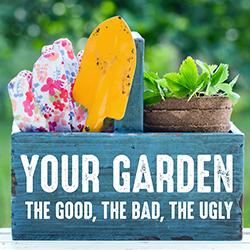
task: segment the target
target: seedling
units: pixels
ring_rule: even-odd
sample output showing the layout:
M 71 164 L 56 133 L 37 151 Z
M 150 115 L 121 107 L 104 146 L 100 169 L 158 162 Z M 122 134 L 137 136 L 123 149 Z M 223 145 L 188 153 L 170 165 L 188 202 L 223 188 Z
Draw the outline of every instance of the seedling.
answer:
M 174 72 L 165 74 L 161 79 L 158 74 L 153 72 L 145 72 L 144 75 L 145 90 L 144 93 L 144 101 L 146 105 L 153 104 L 157 103 L 169 97 L 182 98 L 188 98 L 189 101 L 192 97 L 205 95 L 210 96 L 216 95 L 227 96 L 232 102 L 234 105 L 240 97 L 237 93 L 233 92 L 233 88 L 238 79 L 238 75 L 235 76 L 232 81 L 228 82 L 229 72 L 227 64 L 214 65 L 209 65 L 206 63 L 199 60 L 194 61 L 192 57 L 188 56 L 182 63 L 179 69 L 179 72 Z

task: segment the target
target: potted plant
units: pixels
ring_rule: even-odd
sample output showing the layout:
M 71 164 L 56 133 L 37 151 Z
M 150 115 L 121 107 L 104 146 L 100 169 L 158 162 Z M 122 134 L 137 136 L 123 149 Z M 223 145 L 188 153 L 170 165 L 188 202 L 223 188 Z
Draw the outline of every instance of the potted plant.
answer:
M 190 132 L 228 132 L 230 129 L 230 120 L 232 109 L 232 105 L 238 101 L 239 97 L 237 93 L 233 92 L 233 88 L 238 79 L 238 74 L 231 82 L 227 82 L 229 75 L 228 64 L 210 65 L 198 60 L 194 61 L 192 57 L 188 56 L 182 63 L 178 72 L 167 73 L 161 79 L 157 73 L 145 72 L 144 77 L 145 90 L 144 93 L 144 125 L 145 131 L 160 131 L 181 132 L 185 131 Z

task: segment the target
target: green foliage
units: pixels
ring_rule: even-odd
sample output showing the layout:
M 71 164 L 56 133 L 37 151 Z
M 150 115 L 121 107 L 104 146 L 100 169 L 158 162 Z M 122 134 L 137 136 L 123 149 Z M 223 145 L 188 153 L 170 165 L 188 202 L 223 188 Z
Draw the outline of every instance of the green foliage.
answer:
M 187 57 L 182 63 L 179 70 L 179 73 L 169 73 L 164 75 L 165 80 L 165 87 L 166 87 L 172 92 L 172 96 L 177 98 L 181 98 L 189 96 L 189 98 L 191 98 L 197 93 L 203 90 L 205 85 L 208 81 L 208 74 L 205 72 L 199 75 L 197 67 L 194 61 L 191 57 Z M 178 86 L 177 88 L 175 87 Z
M 238 100 L 240 96 L 237 93 L 233 92 L 233 88 L 238 79 L 238 74 L 230 83 L 224 82 L 229 78 L 228 64 L 213 65 L 209 65 L 199 60 L 194 61 L 192 57 L 188 56 L 182 63 L 179 69 L 179 73 L 167 73 L 161 79 L 157 73 L 149 72 L 145 72 L 144 77 L 145 81 L 145 85 L 144 100 L 145 104 L 153 104 L 163 100 L 168 97 L 182 98 L 189 97 L 189 101 L 193 96 L 203 94 L 211 96 L 217 94 L 226 96 L 235 104 Z M 198 70 L 197 65 L 201 68 L 201 73 L 199 74 Z
M 165 79 L 160 79 L 157 73 L 149 72 L 145 72 L 144 75 L 144 84 L 145 88 L 144 93 L 144 103 L 147 104 L 157 103 L 161 100 L 166 98 L 165 97 L 167 96 L 167 89 L 162 86 L 162 81 Z
M 199 65 L 202 70 L 203 73 L 207 73 L 209 77 L 209 80 L 207 85 L 206 88 L 205 94 L 208 95 L 214 95 L 218 93 L 222 94 L 229 97 L 233 103 L 233 104 L 237 103 L 237 102 L 240 97 L 237 93 L 233 92 L 233 88 L 238 79 L 239 75 L 236 75 L 231 82 L 227 83 L 226 80 L 228 79 L 229 75 L 228 65 L 226 64 L 214 65 L 209 65 L 201 61 L 197 60 L 197 64 Z

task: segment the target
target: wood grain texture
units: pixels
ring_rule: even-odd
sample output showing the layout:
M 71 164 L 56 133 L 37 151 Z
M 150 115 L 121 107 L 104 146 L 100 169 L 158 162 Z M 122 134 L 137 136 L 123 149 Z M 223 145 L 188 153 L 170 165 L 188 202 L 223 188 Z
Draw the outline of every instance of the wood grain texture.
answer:
M 143 76 L 144 68 L 143 70 L 144 58 L 144 39 L 140 35 L 140 34 L 136 32 L 132 32 L 136 47 L 136 68 L 134 77 L 131 91 L 125 115 L 123 119 L 119 121 L 115 121 L 115 131 L 120 133 L 137 132 L 143 132 L 143 93 L 144 89 Z
M 244 135 L 233 125 L 230 133 L 143 133 L 143 92 L 143 63 L 144 41 L 138 33 L 133 33 L 137 48 L 137 67 L 125 117 L 120 121 L 115 122 L 115 133 L 20 133 L 14 129 L 12 136 L 12 235 L 14 240 L 240 240 L 242 236 L 242 208 L 243 178 L 243 155 Z M 134 182 L 139 155 L 147 154 L 150 167 L 151 174 L 154 185 L 156 176 L 156 154 L 169 154 L 175 161 L 178 154 L 190 155 L 196 164 L 198 154 L 220 154 L 224 160 L 227 153 L 233 155 L 233 193 L 226 193 L 224 189 L 219 193 L 198 193 L 195 189 L 188 193 L 167 192 L 159 193 L 150 193 L 143 191 L 136 193 L 119 193 L 114 191 L 113 184 L 113 158 L 121 153 L 129 157 L 131 165 L 129 171 L 131 175 L 131 188 Z M 62 154 L 73 155 L 93 154 L 98 157 L 100 164 L 100 172 L 99 176 L 100 186 L 100 193 L 82 193 L 81 187 L 72 193 L 66 193 L 60 185 L 61 171 L 61 158 Z M 203 200 L 214 201 L 234 201 L 230 220 L 202 220 L 197 217 L 192 220 L 186 220 L 170 219 L 170 211 L 166 208 L 169 200 L 180 201 L 192 201 L 196 203 Z M 127 220 L 102 220 L 102 208 L 99 202 L 106 201 L 125 201 L 129 204 L 133 201 L 160 201 L 163 214 L 167 219 L 162 222 L 151 220 L 131 220 L 131 207 L 127 206 Z M 94 214 L 97 218 L 96 222 L 73 219 L 69 220 L 65 219 L 61 220 L 56 219 L 54 213 L 54 204 L 58 201 L 92 201 L 94 208 Z M 59 163 L 59 185 L 54 193 L 45 193 L 41 187 L 41 158 L 49 154 L 56 156 Z M 42 220 L 26 219 L 26 208 L 24 203 L 26 200 L 35 201 L 51 201 L 51 220 Z M 26 193 L 26 176 L 20 158 L 20 154 L 26 154 L 29 158 L 33 155 L 38 154 L 40 158 L 34 176 L 34 193 Z M 207 185 L 213 185 L 213 172 L 209 166 L 210 175 L 206 180 Z M 79 167 L 79 180 L 81 184 L 82 167 Z M 173 179 L 177 180 L 176 167 L 175 163 Z M 198 207 L 194 206 L 194 214 L 198 213 Z M 69 176 L 71 176 L 71 164 L 69 164 Z M 197 176 L 197 168 L 195 168 L 195 176 Z M 197 183 L 197 177 L 195 177 L 195 186 Z
M 242 213 L 241 204 L 243 189 L 243 134 L 237 133 L 131 133 L 127 134 L 117 133 L 33 133 L 17 133 L 12 135 L 12 163 L 14 178 L 14 191 L 12 199 L 12 227 L 13 239 L 18 240 L 179 240 L 183 239 L 194 240 L 240 240 L 242 236 Z M 223 190 L 219 193 L 198 193 L 194 190 L 189 193 L 148 193 L 143 191 L 139 193 L 120 193 L 114 192 L 112 181 L 112 168 L 113 158 L 119 154 L 126 154 L 131 160 L 131 186 L 134 179 L 139 155 L 144 154 L 148 156 L 152 178 L 154 181 L 156 172 L 155 165 L 155 158 L 157 154 L 169 154 L 175 159 L 178 154 L 186 154 L 192 156 L 195 160 L 198 154 L 219 154 L 223 157 L 227 154 L 233 154 L 234 159 L 233 166 L 233 193 L 227 193 Z M 25 175 L 20 158 L 21 153 L 30 156 L 37 154 L 41 157 L 48 154 L 55 155 L 59 161 L 62 154 L 74 155 L 93 154 L 99 158 L 100 164 L 100 193 L 82 193 L 80 189 L 73 193 L 65 193 L 60 185 L 56 191 L 50 194 L 42 192 L 40 184 L 40 159 L 36 170 L 34 179 L 35 185 L 33 193 L 26 193 L 25 186 Z M 99 203 L 104 200 L 128 201 L 160 201 L 163 209 L 170 200 L 183 201 L 191 200 L 197 202 L 201 200 L 234 201 L 231 220 L 201 220 L 197 218 L 193 220 L 172 220 L 168 219 L 162 222 L 149 220 L 135 221 L 130 219 L 124 220 L 102 220 L 98 218 L 102 212 Z M 57 220 L 52 216 L 50 220 L 26 220 L 24 200 L 50 200 L 53 205 L 57 200 L 68 201 L 91 201 L 95 205 L 94 212 L 97 216 L 96 223 L 80 220 Z M 205 183 L 212 184 L 213 180 L 213 170 Z M 169 218 L 169 211 L 165 211 L 165 216 Z M 199 212 L 195 207 L 195 213 Z M 126 213 L 131 214 L 130 209 Z M 177 178 L 175 173 L 173 179 Z

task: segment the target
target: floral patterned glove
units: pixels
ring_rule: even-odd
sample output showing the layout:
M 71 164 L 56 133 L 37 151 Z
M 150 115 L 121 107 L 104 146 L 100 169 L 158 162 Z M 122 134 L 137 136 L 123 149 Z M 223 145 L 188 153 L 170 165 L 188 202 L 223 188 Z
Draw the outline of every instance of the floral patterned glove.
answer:
M 49 131 L 54 132 L 67 132 L 71 131 L 70 122 L 70 108 L 68 96 L 70 89 L 70 87 L 67 80 L 62 58 L 59 52 L 54 49 L 53 45 L 43 47 L 41 55 L 34 65 L 33 72 L 32 88 L 34 93 L 35 101 L 39 106 L 41 112 L 46 119 L 48 123 L 49 127 Z
M 9 94 L 12 104 L 12 108 L 14 117 L 14 121 L 21 131 L 26 132 L 47 132 L 48 128 L 46 120 L 41 113 L 39 108 L 37 104 L 35 103 L 34 99 L 34 95 L 32 91 L 32 73 L 26 70 L 22 70 L 16 77 L 12 79 L 8 85 L 8 90 Z
M 63 62 L 63 67 L 64 65 L 67 80 L 70 87 L 70 90 L 68 94 L 69 101 L 70 107 L 70 122 L 72 131 L 82 131 L 83 128 L 86 120 L 87 114 L 87 110 L 85 109 L 79 104 L 73 100 L 72 93 L 73 88 L 76 77 L 78 73 L 79 67 L 79 63 L 77 58 L 74 54 L 73 46 L 69 40 L 65 38 L 64 38 L 56 40 L 53 44 L 54 48 L 54 49 L 60 52 Z
M 68 39 L 64 38 L 55 41 L 52 45 L 43 46 L 41 55 L 34 65 L 32 73 L 28 71 L 22 71 L 10 82 L 8 87 L 13 109 L 14 119 L 21 131 L 40 131 L 59 132 L 82 131 L 87 115 L 87 110 L 73 100 L 72 93 L 73 86 L 79 69 L 79 58 L 81 59 L 82 54 L 78 58 L 74 55 L 74 51 L 71 43 Z

